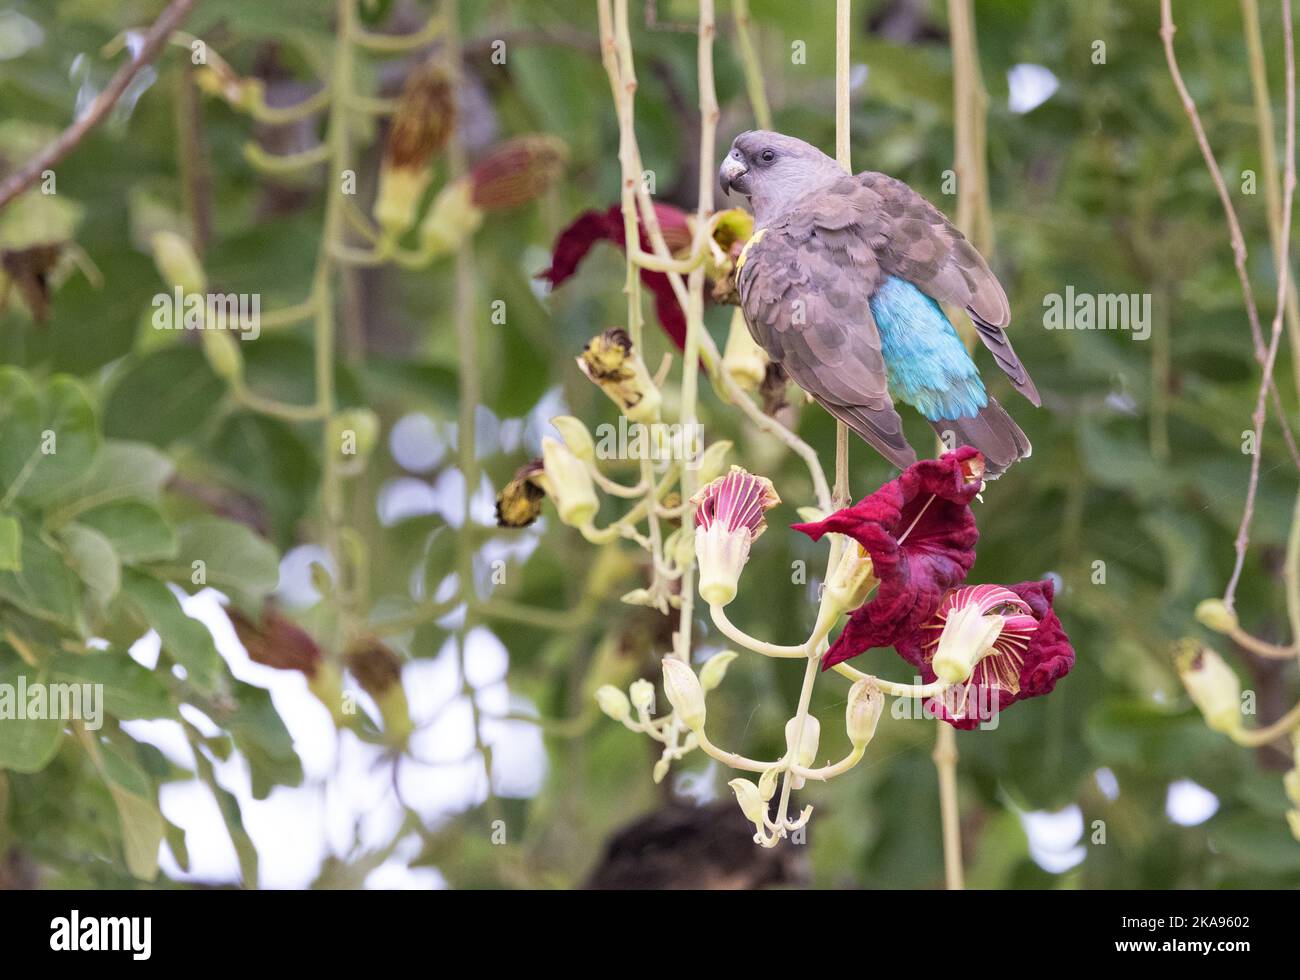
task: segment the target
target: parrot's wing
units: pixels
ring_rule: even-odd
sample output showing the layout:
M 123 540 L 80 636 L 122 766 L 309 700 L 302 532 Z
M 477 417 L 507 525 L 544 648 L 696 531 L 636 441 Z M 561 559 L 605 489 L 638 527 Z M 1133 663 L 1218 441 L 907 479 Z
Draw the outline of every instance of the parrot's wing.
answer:
M 1042 401 L 1031 378 L 1014 351 L 1004 329 L 1010 323 L 1010 309 L 1005 292 L 979 252 L 943 214 L 907 184 L 881 173 L 865 172 L 857 176 L 858 183 L 879 196 L 875 228 L 884 244 L 878 245 L 878 258 L 883 271 L 910 281 L 934 299 L 966 309 L 982 341 L 1015 387 L 1037 407 Z
M 887 374 L 877 327 L 868 300 L 882 276 L 860 217 L 867 198 L 859 191 L 852 202 L 841 201 L 838 194 L 817 197 L 771 225 L 753 245 L 738 276 L 743 309 L 754 338 L 797 384 L 894 464 L 902 468 L 917 461 L 887 389 Z

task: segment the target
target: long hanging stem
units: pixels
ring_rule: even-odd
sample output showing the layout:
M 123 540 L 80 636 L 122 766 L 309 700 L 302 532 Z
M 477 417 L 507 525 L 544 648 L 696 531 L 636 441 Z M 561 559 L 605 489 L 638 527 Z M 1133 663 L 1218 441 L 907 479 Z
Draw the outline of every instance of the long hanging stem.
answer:
M 692 251 L 701 250 L 706 232 L 707 220 L 713 209 L 713 171 L 716 129 L 719 113 L 714 80 L 713 55 L 715 25 L 713 0 L 700 0 L 697 63 L 700 121 L 698 193 L 695 228 L 698 239 Z M 688 441 L 693 443 L 698 422 L 697 413 L 698 380 L 701 340 L 704 330 L 704 299 L 705 269 L 701 266 L 691 271 L 688 278 L 688 300 L 686 334 L 682 361 L 683 365 L 680 421 Z M 673 652 L 686 662 L 690 661 L 694 604 L 694 562 L 690 562 L 684 570 L 681 583 L 679 622 Z M 696 489 L 696 470 L 689 466 L 682 468 L 681 489 L 683 503 L 682 528 L 694 528 L 695 508 L 691 501 Z
M 492 748 L 483 737 L 482 714 L 476 693 L 467 679 L 467 641 L 475 613 L 474 544 L 472 505 L 479 483 L 477 456 L 476 414 L 481 398 L 475 316 L 477 308 L 475 261 L 472 240 L 467 240 L 457 250 L 455 264 L 455 327 L 460 361 L 459 382 L 459 414 L 457 432 L 458 465 L 464 481 L 462 534 L 458 537 L 457 574 L 460 594 L 465 604 L 464 614 L 457 633 L 456 648 L 463 695 L 470 703 L 476 750 L 482 760 L 486 782 L 486 799 L 489 817 L 494 821 L 500 818 L 500 806 L 494 788 Z M 455 0 L 445 0 L 443 15 L 445 55 L 449 77 L 455 91 L 462 91 L 464 85 L 457 4 Z M 466 169 L 465 151 L 460 127 L 454 127 L 448 142 L 449 182 L 458 179 Z
M 984 156 L 987 96 L 982 84 L 974 32 L 974 15 L 970 0 L 948 0 L 954 79 L 954 116 L 955 166 L 958 182 L 957 223 L 979 249 L 986 252 L 992 249 L 992 231 Z M 933 757 L 938 774 L 946 885 L 949 889 L 962 889 L 964 885 L 957 778 L 958 751 L 952 726 L 937 720 L 936 742 Z M 974 338 L 965 330 L 963 339 L 969 349 L 973 344 Z
M 332 291 L 334 268 L 331 245 L 342 242 L 343 231 L 341 175 L 349 168 L 350 138 L 347 113 L 341 99 L 331 103 L 327 123 L 327 146 L 330 169 L 327 175 L 327 195 L 321 248 L 316 263 L 312 285 L 314 368 L 316 392 L 316 413 L 327 420 L 335 411 L 334 372 L 335 322 Z M 339 447 L 333 445 L 331 425 L 325 424 L 321 433 L 322 467 L 320 503 L 324 544 L 338 574 L 341 630 L 345 641 L 351 625 L 351 606 L 346 597 L 351 595 L 340 531 L 343 515 L 343 489 L 336 462 Z M 354 26 L 355 0 L 339 0 L 337 7 L 338 36 L 331 76 L 339 90 L 350 88 L 354 69 L 354 53 L 349 37 Z
M 837 0 L 836 15 L 836 61 L 835 96 L 836 160 L 846 173 L 852 173 L 850 138 L 850 63 L 849 56 L 851 29 L 851 0 Z M 850 500 L 848 448 L 848 429 L 846 423 L 836 420 L 836 441 L 834 502 L 837 507 L 846 506 Z
M 758 128 L 766 130 L 772 129 L 772 117 L 766 94 L 761 66 L 750 30 L 750 13 L 748 0 L 733 0 L 733 17 L 742 63 L 747 91 Z
M 1281 182 L 1276 149 L 1276 139 L 1258 9 L 1257 0 L 1241 0 L 1245 34 L 1258 132 L 1261 161 L 1261 180 L 1264 186 L 1271 237 L 1275 254 L 1280 250 L 1282 205 L 1280 192 Z M 1300 298 L 1293 278 L 1287 284 L 1286 317 L 1291 347 L 1293 376 L 1296 393 L 1300 396 Z

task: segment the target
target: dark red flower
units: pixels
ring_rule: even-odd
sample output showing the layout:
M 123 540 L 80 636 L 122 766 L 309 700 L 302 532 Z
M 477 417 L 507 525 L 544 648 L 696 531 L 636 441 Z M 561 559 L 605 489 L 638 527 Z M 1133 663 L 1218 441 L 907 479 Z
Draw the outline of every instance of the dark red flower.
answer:
M 873 597 L 850 614 L 849 622 L 823 658 L 823 670 L 875 647 L 893 646 L 898 638 L 909 635 L 933 616 L 948 591 L 961 584 L 974 561 L 978 532 L 969 504 L 982 487 L 983 456 L 972 447 L 964 446 L 935 460 L 923 460 L 908 467 L 902 474 L 862 500 L 820 521 L 793 526 L 818 541 L 828 531 L 853 537 L 871 559 L 879 585 Z
M 595 243 L 607 240 L 622 249 L 626 245 L 621 207 L 616 205 L 604 212 L 586 211 L 561 232 L 554 245 L 551 267 L 538 274 L 538 278 L 547 280 L 553 288 L 570 278 Z M 662 327 L 680 350 L 685 344 L 686 320 L 666 274 L 642 269 L 639 274 L 643 285 L 654 297 L 657 317 Z M 668 248 L 675 253 L 690 246 L 691 235 L 686 212 L 671 205 L 656 203 L 654 209 Z M 651 247 L 643 227 L 640 227 L 641 248 L 649 252 Z
M 907 636 L 898 638 L 894 645 L 899 655 L 917 668 L 926 684 L 939 678 L 932 666 L 948 619 L 963 610 L 1000 617 L 1003 627 L 989 652 L 978 660 L 968 678 L 928 702 L 937 715 L 959 729 L 971 729 L 1017 701 L 1051 692 L 1057 680 L 1069 672 L 1076 658 L 1072 647 L 1052 607 L 1053 584 L 1046 580 L 1008 586 L 982 585 L 956 589 L 949 593 L 934 616 Z

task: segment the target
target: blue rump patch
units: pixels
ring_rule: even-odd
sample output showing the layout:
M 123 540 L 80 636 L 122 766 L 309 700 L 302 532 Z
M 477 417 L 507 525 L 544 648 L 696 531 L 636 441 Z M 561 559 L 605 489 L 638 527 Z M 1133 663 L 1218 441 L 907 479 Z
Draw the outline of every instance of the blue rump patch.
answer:
M 989 401 L 977 368 L 952 325 L 937 302 L 906 280 L 890 275 L 870 299 L 869 304 L 879 332 L 891 396 L 915 407 L 928 421 L 975 417 Z

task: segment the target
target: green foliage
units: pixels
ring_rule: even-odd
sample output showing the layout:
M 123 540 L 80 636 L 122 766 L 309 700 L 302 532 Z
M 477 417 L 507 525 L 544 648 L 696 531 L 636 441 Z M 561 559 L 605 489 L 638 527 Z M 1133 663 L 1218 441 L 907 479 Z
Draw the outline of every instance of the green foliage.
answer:
M 618 135 L 590 0 L 459 5 L 470 45 L 514 31 L 552 33 L 549 43 L 511 42 L 505 66 L 472 55 L 464 136 L 471 162 L 499 133 L 552 132 L 569 148 L 565 177 L 540 203 L 488 219 L 474 238 L 476 361 L 461 359 L 452 257 L 420 269 L 349 267 L 333 276 L 333 407 L 368 406 L 381 418 L 381 443 L 347 476 L 337 509 L 323 490 L 350 461 L 324 443 L 321 420 L 271 417 L 244 405 L 212 370 L 194 336 L 150 327 L 151 300 L 168 289 L 149 255 L 148 232 L 169 226 L 192 238 L 194 180 L 177 126 L 188 49 L 172 46 L 157 64 L 157 78 L 58 165 L 57 205 L 32 192 L 0 213 L 0 250 L 53 238 L 77 242 L 104 282 L 66 264 L 51 279 L 50 320 L 39 324 L 12 290 L 0 322 L 0 683 L 103 684 L 103 728 L 61 721 L 0 719 L 0 842 L 40 867 L 43 884 L 121 887 L 157 881 L 160 845 L 182 869 L 204 845 L 162 817 L 159 788 L 198 779 L 214 796 L 247 884 L 256 884 L 260 859 L 237 793 L 215 773 L 225 758 L 245 759 L 254 801 L 306 779 L 292 736 L 268 690 L 234 672 L 207 627 L 184 611 L 182 597 L 210 586 L 254 619 L 276 590 L 281 554 L 304 542 L 331 547 L 335 566 L 316 572 L 319 602 L 292 612 L 335 665 L 355 638 L 377 634 L 408 664 L 442 656 L 469 588 L 441 607 L 433 595 L 457 573 L 462 540 L 473 540 L 481 605 L 471 615 L 509 650 L 510 711 L 525 698 L 546 721 L 547 778 L 536 796 L 464 804 L 398 833 L 420 843 L 413 867 L 436 867 L 453 886 L 580 885 L 610 835 L 664 801 L 644 741 L 594 713 L 593 690 L 656 674 L 668 637 L 662 616 L 617 601 L 647 579 L 630 546 L 597 549 L 553 518 L 520 533 L 452 520 L 452 506 L 381 523 L 380 494 L 400 477 L 454 487 L 460 386 L 471 373 L 482 387 L 477 466 L 497 490 L 536 452 L 540 401 L 596 425 L 618 416 L 572 361 L 588 338 L 626 318 L 621 256 L 601 243 L 574 279 L 544 298 L 534 282 L 560 229 L 583 210 L 608 208 L 619 195 Z M 1300 846 L 1287 832 L 1279 752 L 1249 752 L 1207 729 L 1184 696 L 1168 651 L 1185 634 L 1216 643 L 1275 716 L 1298 696 L 1294 665 L 1273 672 L 1194 625 L 1193 608 L 1228 579 L 1250 464 L 1240 437 L 1250 426 L 1258 377 L 1222 214 L 1163 61 L 1154 3 L 981 0 L 976 9 L 982 71 L 989 98 L 987 149 L 997 270 L 1011 298 L 1013 342 L 1046 397 L 1036 412 L 979 360 L 992 389 L 1032 439 L 1035 452 L 984 493 L 974 583 L 1060 577 L 1058 608 L 1079 662 L 1051 697 L 1015 706 L 995 731 L 957 735 L 968 884 L 981 887 L 1300 886 Z M 256 172 L 243 147 L 267 134 L 222 99 L 198 100 L 210 238 L 200 252 L 213 289 L 260 294 L 264 315 L 312 295 L 333 174 L 318 166 L 286 181 Z M 937 887 L 943 875 L 932 725 L 885 716 L 865 762 L 849 776 L 801 792 L 818 810 L 809 838 L 810 880 L 820 886 Z M 957 201 L 942 190 L 953 156 L 952 71 L 944 3 L 921 4 L 929 29 L 902 43 L 867 28 L 887 3 L 856 2 L 852 61 L 869 69 L 853 97 L 853 164 L 895 174 L 952 214 Z M 151 20 L 160 4 L 22 0 L 10 6 L 43 29 L 46 42 L 0 64 L 0 172 L 14 169 L 74 115 L 68 64 L 84 51 L 98 85 L 116 65 L 98 53 L 113 35 Z M 757 544 L 730 617 L 752 635 L 792 644 L 811 628 L 817 582 L 794 579 L 794 561 L 815 569 L 825 553 L 785 528 L 813 495 L 805 467 L 704 386 L 700 405 L 708 440 L 733 439 L 735 459 L 773 479 L 784 501 Z M 1261 167 L 1236 4 L 1184 4 L 1177 43 L 1241 217 L 1265 318 L 1273 291 L 1265 196 L 1241 194 L 1241 172 Z M 337 43 L 331 3 L 204 0 L 185 29 L 212 42 L 238 75 L 293 78 L 288 103 L 329 77 Z M 695 36 L 646 26 L 633 2 L 638 139 L 660 200 L 692 208 L 696 178 Z M 833 4 L 751 0 L 756 36 L 777 129 L 833 145 Z M 1296 477 L 1270 421 L 1251 547 L 1236 604 L 1245 629 L 1275 642 L 1289 637 L 1279 576 Z M 798 670 L 746 654 L 732 666 L 708 717 L 713 740 L 758 758 L 781 753 L 780 726 L 799 693 Z M 317 342 L 310 319 L 241 343 L 249 391 L 307 409 L 318 395 Z M 1153 336 L 1043 329 L 1044 297 L 1066 290 L 1152 294 Z M 1079 807 L 1084 860 L 1060 875 L 1033 860 L 1020 813 Z M 753 123 L 725 1 L 716 53 L 721 147 Z M 386 444 L 396 422 L 416 412 L 434 421 L 442 447 L 421 470 L 407 471 Z M 387 124 L 358 113 L 351 125 L 361 210 L 368 208 Z M 1026 61 L 1050 68 L 1061 87 L 1029 114 L 1009 111 L 1007 70 Z M 1169 784 L 1191 778 L 1219 798 L 1219 812 L 1198 827 L 1175 826 L 1164 813 Z M 196 758 L 185 769 L 121 726 L 144 718 L 182 729 Z M 827 755 L 842 752 L 843 683 L 826 676 L 813 696 Z M 356 95 L 387 98 L 411 62 L 362 53 Z M 319 884 L 358 884 L 389 855 L 359 847 L 322 867 Z M 798 404 L 798 432 L 829 462 L 835 436 L 824 412 Z M 850 482 L 857 497 L 889 478 L 886 463 L 855 444 Z M 380 715 L 364 700 L 344 738 L 387 753 Z M 1281 60 L 1273 6 L 1264 5 L 1268 71 L 1280 130 Z M 1285 412 L 1297 420 L 1296 352 L 1284 347 L 1277 368 Z M 911 671 L 889 651 L 871 652 L 861 667 L 903 682 Z M 142 666 L 127 650 L 151 630 L 162 644 L 156 667 Z M 647 365 L 673 352 L 647 308 Z M 287 147 L 314 146 L 320 124 L 284 126 Z M 726 645 L 703 617 L 694 626 L 701 655 Z M 378 4 L 360 4 L 367 30 L 395 30 Z M 692 21 L 694 3 L 658 3 L 660 20 Z M 708 326 L 721 346 L 730 311 L 709 309 Z M 510 844 L 492 845 L 492 821 L 504 813 Z M 1102 766 L 1121 787 L 1113 800 L 1097 788 Z M 929 445 L 923 422 L 906 419 L 914 446 Z M 423 770 L 423 779 L 452 781 L 450 763 Z M 724 793 L 726 774 L 709 770 L 702 783 Z M 505 301 L 505 323 L 491 321 L 492 300 Z

